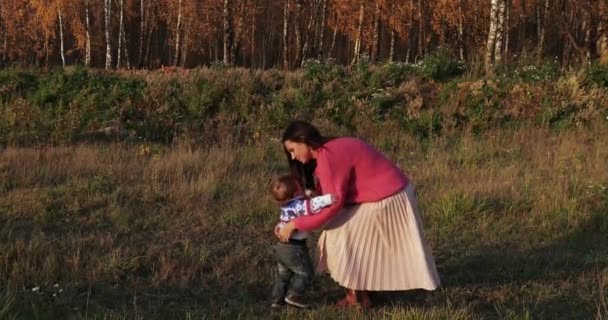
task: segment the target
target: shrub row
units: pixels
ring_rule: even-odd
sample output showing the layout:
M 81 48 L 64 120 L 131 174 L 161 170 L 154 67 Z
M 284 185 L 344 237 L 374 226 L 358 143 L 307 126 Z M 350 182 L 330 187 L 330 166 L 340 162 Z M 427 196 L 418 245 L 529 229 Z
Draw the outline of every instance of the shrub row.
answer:
M 293 118 L 309 119 L 324 126 L 362 135 L 378 132 L 399 134 L 408 133 L 420 138 L 463 131 L 481 133 L 491 128 L 510 126 L 550 126 L 559 129 L 607 119 L 608 68 L 597 65 L 575 72 L 561 72 L 556 64 L 551 62 L 537 65 L 521 64 L 491 78 L 473 77 L 465 66 L 440 52 L 429 56 L 415 64 L 395 63 L 372 65 L 364 57 L 357 65 L 344 67 L 329 61 L 307 60 L 302 69 L 291 72 L 230 68 L 220 65 L 190 70 L 116 72 L 110 73 L 79 68 L 46 72 L 9 69 L 0 71 L 0 144 L 26 145 L 42 143 L 63 144 L 92 139 L 122 139 L 171 143 L 179 139 L 199 143 L 235 142 L 250 143 L 262 139 L 276 138 L 287 121 Z

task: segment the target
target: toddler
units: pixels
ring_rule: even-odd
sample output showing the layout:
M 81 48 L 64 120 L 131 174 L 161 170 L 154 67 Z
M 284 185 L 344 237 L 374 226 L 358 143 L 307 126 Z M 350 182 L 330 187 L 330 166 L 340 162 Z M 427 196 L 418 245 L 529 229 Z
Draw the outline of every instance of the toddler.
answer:
M 272 292 L 273 301 L 271 307 L 276 308 L 280 307 L 286 303 L 299 308 L 306 308 L 310 307 L 302 299 L 303 294 L 312 279 L 313 269 L 306 242 L 309 233 L 296 230 L 292 234 L 287 243 L 278 242 L 273 249 L 275 258 L 278 264 L 278 272 Z M 288 174 L 275 179 L 272 184 L 271 191 L 274 200 L 280 204 L 280 221 L 274 229 L 280 229 L 291 220 L 303 215 L 318 213 L 322 208 L 332 205 L 336 200 L 335 196 L 328 194 L 312 198 L 308 198 L 302 195 L 301 189 L 295 177 Z

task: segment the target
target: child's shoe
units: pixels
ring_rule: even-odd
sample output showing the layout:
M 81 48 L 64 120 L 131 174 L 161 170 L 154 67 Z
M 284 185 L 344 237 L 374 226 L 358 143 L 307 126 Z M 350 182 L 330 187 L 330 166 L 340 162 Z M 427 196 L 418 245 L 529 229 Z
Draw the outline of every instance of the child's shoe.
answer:
M 310 305 L 304 302 L 303 299 L 299 296 L 293 295 L 287 296 L 284 300 L 286 303 L 292 306 L 303 309 L 306 309 L 310 308 Z
M 273 298 L 273 300 L 271 306 L 273 309 L 277 309 L 281 308 L 286 305 L 285 299 L 283 297 L 279 297 L 277 298 Z

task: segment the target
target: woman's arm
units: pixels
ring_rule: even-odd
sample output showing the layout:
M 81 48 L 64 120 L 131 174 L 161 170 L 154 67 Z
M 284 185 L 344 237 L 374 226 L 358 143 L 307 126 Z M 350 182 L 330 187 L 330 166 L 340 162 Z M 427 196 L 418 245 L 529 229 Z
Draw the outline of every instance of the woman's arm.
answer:
M 347 193 L 351 178 L 351 165 L 346 161 L 336 161 L 336 155 L 326 148 L 323 155 L 317 159 L 317 172 L 323 193 L 335 195 L 337 199 L 332 205 L 323 209 L 319 213 L 312 215 L 302 216 L 295 219 L 295 227 L 299 230 L 309 231 L 319 227 L 335 216 L 343 207 L 346 199 Z
M 332 205 L 337 200 L 337 196 L 330 194 L 326 194 L 314 197 L 306 200 L 306 211 L 304 215 L 314 214 L 318 213 L 322 209 Z

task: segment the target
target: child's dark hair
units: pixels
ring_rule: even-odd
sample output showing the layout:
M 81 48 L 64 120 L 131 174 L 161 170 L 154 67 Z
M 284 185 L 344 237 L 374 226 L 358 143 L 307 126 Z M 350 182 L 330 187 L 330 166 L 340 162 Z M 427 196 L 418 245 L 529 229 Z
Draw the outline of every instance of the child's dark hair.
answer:
M 271 185 L 271 193 L 274 199 L 279 202 L 283 202 L 290 199 L 294 197 L 295 193 L 299 190 L 298 185 L 298 181 L 296 177 L 292 175 L 284 175 L 278 177 L 274 179 Z

